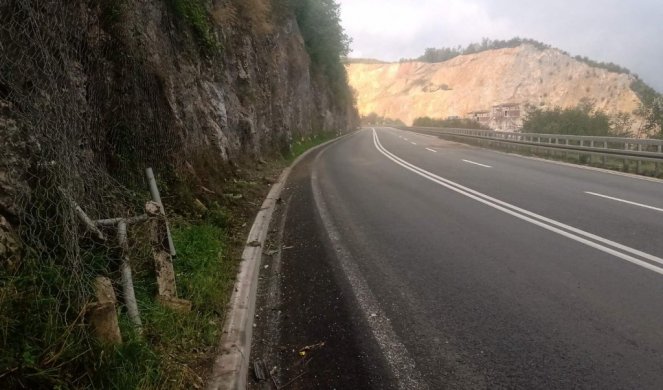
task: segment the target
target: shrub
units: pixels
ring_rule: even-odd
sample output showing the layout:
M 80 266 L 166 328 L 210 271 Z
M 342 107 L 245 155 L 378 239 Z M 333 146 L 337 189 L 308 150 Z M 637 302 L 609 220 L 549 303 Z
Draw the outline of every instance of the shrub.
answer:
M 601 111 L 595 110 L 592 104 L 585 102 L 574 108 L 562 109 L 558 107 L 551 110 L 545 110 L 538 108 L 530 108 L 523 123 L 522 131 L 528 133 L 555 134 L 580 135 L 593 136 L 604 136 L 623 135 L 615 133 L 612 128 L 610 117 Z
M 168 0 L 169 4 L 176 15 L 184 20 L 192 29 L 198 42 L 204 49 L 210 53 L 220 50 L 220 44 L 214 35 L 212 26 L 210 22 L 210 15 L 204 0 Z
M 477 121 L 472 119 L 466 118 L 461 118 L 439 119 L 427 117 L 420 117 L 415 119 L 413 124 L 414 126 L 425 127 L 452 128 L 479 129 L 489 129 Z

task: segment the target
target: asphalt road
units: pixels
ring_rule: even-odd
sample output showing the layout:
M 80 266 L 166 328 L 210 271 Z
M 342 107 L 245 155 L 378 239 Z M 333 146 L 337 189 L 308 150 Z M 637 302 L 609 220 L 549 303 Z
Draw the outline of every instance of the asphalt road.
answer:
M 279 342 L 291 349 L 314 340 L 327 339 L 325 354 L 301 388 L 548 388 L 663 389 L 663 182 L 504 154 L 396 129 L 366 129 L 337 142 L 308 159 L 295 176 L 288 198 L 282 221 L 284 251 L 279 279 L 285 295 Z

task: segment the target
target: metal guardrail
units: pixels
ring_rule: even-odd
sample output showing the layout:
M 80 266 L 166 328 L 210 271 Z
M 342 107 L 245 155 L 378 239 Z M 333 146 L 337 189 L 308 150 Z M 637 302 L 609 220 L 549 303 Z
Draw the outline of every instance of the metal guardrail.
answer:
M 579 155 L 601 156 L 603 165 L 607 165 L 607 157 L 621 159 L 624 170 L 628 170 L 628 161 L 636 161 L 635 173 L 642 173 L 642 162 L 654 163 L 654 175 L 659 176 L 661 172 L 661 163 L 663 163 L 663 140 L 649 139 L 640 139 L 616 137 L 599 137 L 553 134 L 519 133 L 500 132 L 491 130 L 484 130 L 449 128 L 409 127 L 403 127 L 403 129 L 435 135 L 443 135 L 474 139 L 483 142 L 515 145 L 539 150 L 572 152 Z

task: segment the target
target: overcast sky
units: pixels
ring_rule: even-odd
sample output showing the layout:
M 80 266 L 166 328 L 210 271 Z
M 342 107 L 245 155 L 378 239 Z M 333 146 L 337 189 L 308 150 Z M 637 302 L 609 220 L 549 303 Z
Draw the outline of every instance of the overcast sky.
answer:
M 613 62 L 630 69 L 659 91 L 663 92 L 663 0 L 463 0 L 338 0 L 341 5 L 343 24 L 347 32 L 353 39 L 352 56 L 390 60 L 417 57 L 428 47 L 453 47 L 479 41 L 484 37 L 495 39 L 507 39 L 517 36 L 535 39 L 559 48 L 575 55 L 583 55 L 599 61 Z

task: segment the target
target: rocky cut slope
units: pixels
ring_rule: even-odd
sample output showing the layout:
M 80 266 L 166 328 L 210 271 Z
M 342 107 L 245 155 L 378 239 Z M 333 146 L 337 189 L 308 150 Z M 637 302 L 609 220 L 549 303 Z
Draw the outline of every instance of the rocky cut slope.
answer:
M 115 360 L 121 353 L 99 355 L 84 315 L 94 295 L 95 278 L 100 275 L 119 283 L 119 254 L 131 250 L 131 266 L 152 265 L 146 224 L 122 234 L 120 227 L 101 232 L 91 220 L 127 218 L 145 213 L 145 202 L 149 197 L 144 173 L 146 167 L 153 167 L 168 211 L 194 217 L 196 204 L 220 215 L 215 226 L 225 231 L 224 200 L 231 198 L 226 182 L 263 189 L 269 178 L 249 183 L 239 178 L 242 167 L 290 153 L 294 140 L 325 132 L 342 132 L 355 127 L 359 120 L 345 78 L 333 78 L 327 69 L 317 65 L 304 29 L 307 14 L 296 9 L 321 1 L 259 0 L 0 0 L 0 388 L 99 388 L 103 375 L 150 377 L 153 368 L 138 372 L 124 362 L 149 362 L 156 354 L 140 355 L 130 342 L 128 359 Z M 144 277 L 143 304 L 152 304 L 151 286 Z M 338 21 L 324 14 L 322 20 L 338 26 Z M 148 387 L 111 383 L 120 388 Z M 344 71 L 336 55 L 337 68 Z M 152 347 L 140 344 L 143 352 Z
M 639 97 L 630 89 L 634 76 L 615 73 L 587 65 L 556 49 L 540 49 L 525 43 L 517 47 L 486 51 L 476 54 L 462 55 L 441 63 L 404 62 L 400 63 L 378 64 L 355 63 L 346 65 L 351 85 L 357 91 L 358 107 L 362 116 L 374 113 L 387 118 L 399 119 L 410 125 L 415 118 L 426 116 L 435 118 L 460 117 L 471 117 L 478 112 L 490 112 L 495 105 L 516 105 L 523 109 L 528 105 L 544 108 L 563 107 L 575 107 L 584 100 L 593 101 L 596 108 L 612 115 L 620 113 L 632 113 L 640 104 Z
M 3 143 L 0 155 L 0 211 L 8 220 L 17 220 L 18 204 L 30 195 L 28 179 L 41 176 L 37 171 L 46 169 L 43 176 L 53 176 L 83 198 L 91 186 L 103 191 L 99 182 L 132 185 L 146 166 L 154 166 L 155 170 L 214 186 L 212 177 L 223 178 L 225 167 L 256 160 L 272 153 L 287 151 L 293 139 L 324 131 L 344 131 L 357 125 L 357 115 L 351 99 L 339 95 L 339 88 L 321 70 L 312 66 L 296 17 L 285 1 L 241 0 L 62 1 L 7 0 L 0 3 L 0 137 Z

